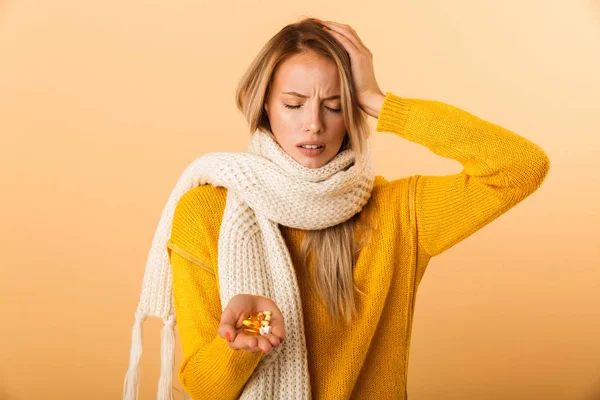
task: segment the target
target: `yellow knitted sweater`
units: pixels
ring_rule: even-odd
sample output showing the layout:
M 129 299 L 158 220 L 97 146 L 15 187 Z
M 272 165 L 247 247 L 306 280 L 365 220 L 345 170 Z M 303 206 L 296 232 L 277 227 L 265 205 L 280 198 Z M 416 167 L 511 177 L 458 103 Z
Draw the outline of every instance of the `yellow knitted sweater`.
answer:
M 412 322 L 417 289 L 429 260 L 466 238 L 510 209 L 537 189 L 549 171 L 550 163 L 547 154 L 534 143 L 508 130 L 450 105 L 436 101 L 401 98 L 387 91 L 378 119 L 376 132 L 388 132 L 427 147 L 437 155 L 459 161 L 465 167 L 460 173 L 444 176 L 413 176 L 390 181 L 377 175 L 371 197 L 358 218 L 375 218 L 377 225 L 370 242 L 361 252 L 353 273 L 356 284 L 367 296 L 356 297 L 357 315 L 352 330 L 330 319 L 325 307 L 311 290 L 300 268 L 313 268 L 300 263 L 299 251 L 303 235 L 303 230 L 280 226 L 296 270 L 302 299 L 312 394 L 314 400 L 359 399 L 405 399 Z M 236 399 L 264 353 L 231 350 L 217 332 L 221 314 L 217 260 L 218 235 L 225 205 L 227 188 L 203 185 L 194 188 L 183 195 L 176 207 L 168 249 L 172 270 L 175 310 L 184 359 L 179 368 L 179 379 L 187 393 L 195 399 Z

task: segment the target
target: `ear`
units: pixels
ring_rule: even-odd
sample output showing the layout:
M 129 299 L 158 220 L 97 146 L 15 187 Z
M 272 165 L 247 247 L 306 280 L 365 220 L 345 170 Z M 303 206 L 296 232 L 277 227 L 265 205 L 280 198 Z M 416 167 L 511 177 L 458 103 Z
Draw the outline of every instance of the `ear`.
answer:
M 268 104 L 265 102 L 263 107 L 267 115 L 268 115 Z

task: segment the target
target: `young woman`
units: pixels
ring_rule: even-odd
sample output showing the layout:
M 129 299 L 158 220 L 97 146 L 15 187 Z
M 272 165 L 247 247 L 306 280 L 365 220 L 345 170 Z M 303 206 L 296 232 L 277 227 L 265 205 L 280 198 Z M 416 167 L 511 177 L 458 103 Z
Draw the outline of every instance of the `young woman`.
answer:
M 232 178 L 219 180 L 217 171 L 211 184 L 199 184 L 184 194 L 177 203 L 167 247 L 171 265 L 174 302 L 184 358 L 178 370 L 180 381 L 188 394 L 197 399 L 263 398 L 268 399 L 405 399 L 412 320 L 418 285 L 430 259 L 460 242 L 516 205 L 539 187 L 549 171 L 549 159 L 540 147 L 515 133 L 443 102 L 405 98 L 380 90 L 375 78 L 372 54 L 350 26 L 330 21 L 308 19 L 286 26 L 266 44 L 241 80 L 237 93 L 237 105 L 248 120 L 252 136 L 247 162 L 223 162 Z M 438 155 L 459 161 L 465 167 L 460 173 L 446 176 L 413 176 L 391 181 L 372 174 L 366 114 L 378 119 L 376 132 L 387 132 L 425 146 Z M 241 322 L 256 309 L 272 311 L 271 332 L 263 335 L 246 335 Z M 272 222 L 278 231 L 268 233 Z

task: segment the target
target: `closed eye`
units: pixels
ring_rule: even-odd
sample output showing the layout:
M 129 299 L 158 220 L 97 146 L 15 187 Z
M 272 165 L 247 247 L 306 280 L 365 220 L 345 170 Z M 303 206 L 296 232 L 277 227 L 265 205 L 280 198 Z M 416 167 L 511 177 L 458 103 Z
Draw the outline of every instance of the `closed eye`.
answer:
M 289 109 L 297 109 L 301 107 L 301 105 L 296 106 L 292 106 L 290 105 L 284 104 L 285 107 Z M 332 112 L 339 113 L 343 110 L 340 109 L 335 109 L 327 107 L 324 107 L 327 109 Z

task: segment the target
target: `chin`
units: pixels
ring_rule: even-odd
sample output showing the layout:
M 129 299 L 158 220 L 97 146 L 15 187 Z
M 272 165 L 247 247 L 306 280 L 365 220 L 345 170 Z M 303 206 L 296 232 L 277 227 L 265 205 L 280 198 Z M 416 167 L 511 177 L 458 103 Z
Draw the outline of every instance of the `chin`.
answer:
M 310 159 L 303 158 L 299 160 L 295 160 L 302 165 L 307 168 L 315 169 L 323 166 L 328 162 L 324 162 L 323 159 L 316 159 L 308 158 Z
M 307 164 L 309 165 L 305 164 L 301 164 L 304 165 L 306 168 L 315 169 L 322 167 L 325 164 L 316 164 L 316 165 L 312 163 Z
M 317 157 L 312 157 L 303 155 L 298 150 L 292 153 L 288 152 L 296 162 L 307 168 L 315 169 L 323 166 L 327 164 L 333 157 L 329 156 L 327 151 Z

